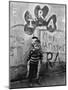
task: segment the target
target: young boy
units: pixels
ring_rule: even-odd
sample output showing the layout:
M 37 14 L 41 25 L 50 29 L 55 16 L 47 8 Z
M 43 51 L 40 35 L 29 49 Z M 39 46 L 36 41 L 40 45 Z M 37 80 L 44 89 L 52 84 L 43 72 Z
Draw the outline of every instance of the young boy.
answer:
M 29 72 L 28 77 L 30 82 L 32 82 L 33 79 L 38 79 L 39 78 L 40 64 L 42 60 L 43 55 L 42 54 L 41 49 L 40 40 L 36 39 L 38 38 L 32 38 L 35 39 L 33 43 L 32 42 L 32 47 L 33 47 L 31 51 L 30 49 L 29 55 L 27 60 L 28 62 L 28 74 Z

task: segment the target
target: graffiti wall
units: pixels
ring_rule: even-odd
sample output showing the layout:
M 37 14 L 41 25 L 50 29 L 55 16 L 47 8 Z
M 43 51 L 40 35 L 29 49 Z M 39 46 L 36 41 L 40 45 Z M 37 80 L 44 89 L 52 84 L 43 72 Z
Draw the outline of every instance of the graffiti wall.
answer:
M 41 45 L 43 53 L 43 61 L 46 62 L 47 58 L 47 53 L 50 52 L 53 54 L 53 58 L 50 53 L 51 60 L 52 62 L 55 58 L 57 53 L 59 53 L 59 55 L 58 55 L 60 59 L 60 60 L 65 61 L 65 44 L 66 46 L 65 41 L 65 5 L 61 5 L 47 4 L 40 4 L 30 3 L 26 4 L 28 3 L 23 3 L 11 2 L 10 5 L 10 36 L 9 34 L 10 42 L 10 66 L 13 66 L 21 64 L 25 64 L 26 63 L 26 59 L 28 52 L 29 49 L 31 44 L 31 39 L 33 36 L 37 36 L 40 40 L 41 41 Z M 48 56 L 49 58 L 49 55 Z
M 42 29 L 41 34 L 41 43 L 42 49 L 45 54 L 48 52 L 54 53 L 53 54 L 54 58 L 56 54 L 59 53 L 59 56 L 62 61 L 65 61 L 65 32 L 56 32 L 52 34 L 48 33 L 50 32 L 44 31 Z M 53 58 L 53 60 L 54 60 L 54 59 Z

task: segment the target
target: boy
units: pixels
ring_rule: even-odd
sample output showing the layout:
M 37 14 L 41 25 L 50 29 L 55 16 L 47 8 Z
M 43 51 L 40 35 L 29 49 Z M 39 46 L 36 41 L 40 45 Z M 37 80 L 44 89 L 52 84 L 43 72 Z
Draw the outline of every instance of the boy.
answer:
M 39 40 L 36 38 L 31 38 L 34 39 L 34 43 L 33 41 L 32 46 L 33 48 L 30 50 L 29 55 L 27 60 L 28 62 L 28 77 L 30 82 L 32 82 L 33 79 L 38 79 L 39 78 L 40 64 L 42 60 L 42 56 L 43 58 L 41 50 L 40 40 Z

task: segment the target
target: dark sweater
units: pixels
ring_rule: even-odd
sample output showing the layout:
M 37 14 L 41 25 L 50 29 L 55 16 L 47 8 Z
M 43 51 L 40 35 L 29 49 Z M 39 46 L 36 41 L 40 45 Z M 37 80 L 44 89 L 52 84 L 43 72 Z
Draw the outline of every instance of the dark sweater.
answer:
M 29 54 L 27 61 L 29 61 L 29 60 L 33 62 L 38 62 L 36 61 L 42 60 L 43 55 L 42 54 L 41 50 L 36 49 L 38 50 L 36 50 L 34 49 L 30 51 Z

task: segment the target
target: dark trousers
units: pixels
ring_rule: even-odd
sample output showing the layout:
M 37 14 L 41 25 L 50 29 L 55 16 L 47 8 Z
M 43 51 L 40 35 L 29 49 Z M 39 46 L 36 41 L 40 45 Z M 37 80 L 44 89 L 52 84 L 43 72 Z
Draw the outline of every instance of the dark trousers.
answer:
M 32 81 L 32 79 L 36 77 L 37 75 L 38 63 L 39 62 L 30 62 L 29 75 L 29 80 Z

